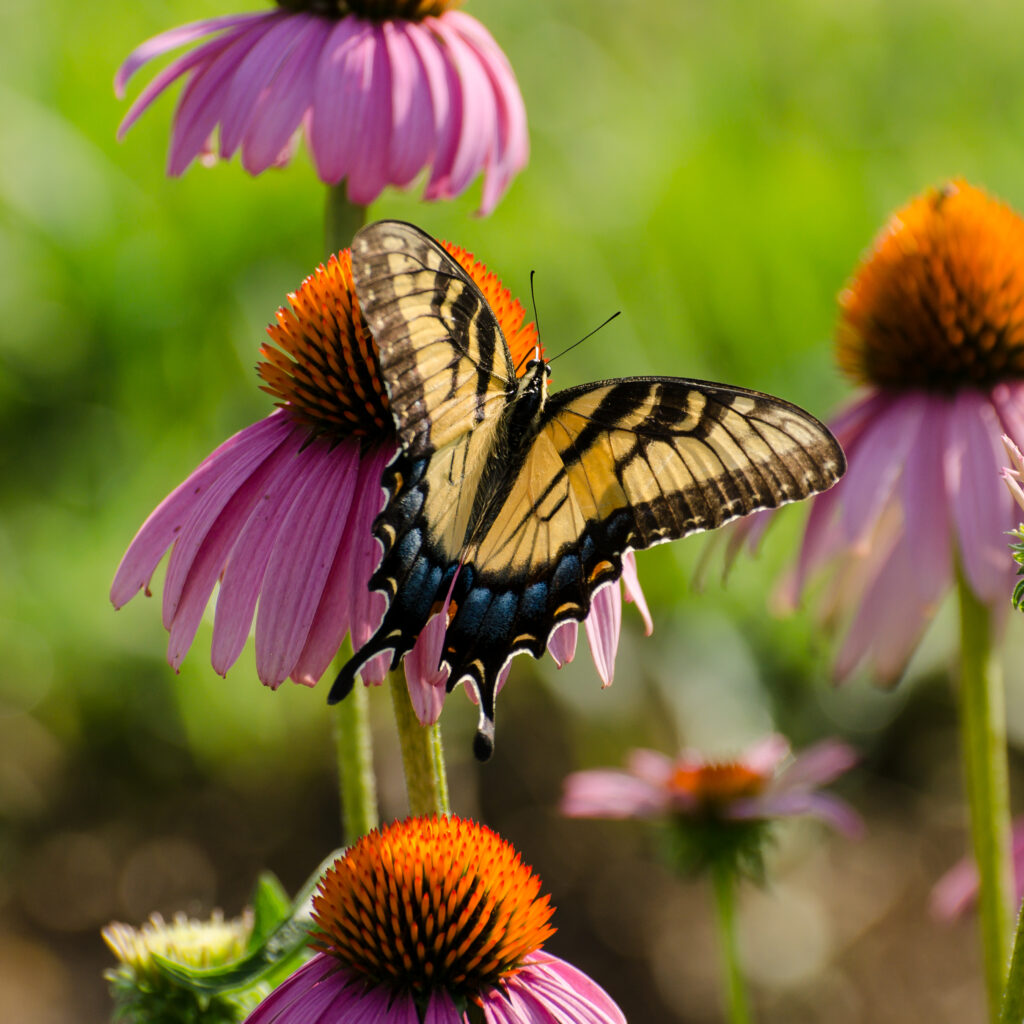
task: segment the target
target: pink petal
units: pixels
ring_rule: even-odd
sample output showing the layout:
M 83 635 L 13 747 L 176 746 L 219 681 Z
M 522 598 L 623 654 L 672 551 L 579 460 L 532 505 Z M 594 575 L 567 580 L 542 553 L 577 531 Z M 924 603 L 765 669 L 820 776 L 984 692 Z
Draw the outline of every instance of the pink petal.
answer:
M 429 79 L 416 47 L 403 21 L 388 21 L 383 23 L 383 38 L 391 71 L 391 91 L 392 95 L 391 128 L 387 175 L 390 182 L 400 186 L 409 185 L 420 170 L 431 161 L 436 143 L 435 122 Z
M 209 55 L 191 77 L 183 91 L 175 113 L 168 157 L 167 172 L 170 176 L 180 176 L 195 157 L 212 152 L 211 135 L 224 110 L 229 84 L 237 69 L 240 57 L 245 54 L 252 44 L 251 33 L 237 35 L 220 53 Z
M 917 438 L 908 453 L 901 489 L 907 559 L 914 568 L 912 575 L 921 601 L 930 606 L 936 603 L 952 581 L 952 541 L 949 506 L 946 496 L 943 460 L 943 439 L 946 434 L 945 422 L 951 411 L 951 403 L 943 397 L 922 397 L 923 411 Z
M 225 472 L 213 483 L 205 494 L 203 502 L 195 507 L 194 511 L 177 536 L 168 564 L 162 602 L 164 627 L 170 629 L 177 610 L 180 597 L 192 565 L 209 531 L 229 500 L 248 478 L 271 454 L 264 445 L 254 445 L 248 450 L 240 450 Z
M 256 655 L 258 676 L 268 685 L 275 687 L 290 674 L 304 646 L 336 552 L 344 532 L 351 495 L 350 489 L 358 458 L 355 443 L 343 444 L 330 450 L 324 442 L 314 442 L 319 454 L 315 471 L 307 473 L 300 493 L 290 509 L 281 528 L 280 539 L 270 557 L 261 595 L 256 628 Z
M 393 130 L 392 97 L 392 72 L 388 50 L 381 25 L 374 25 L 361 48 L 364 63 L 358 103 L 353 112 L 358 143 L 351 158 L 347 182 L 347 194 L 352 202 L 363 205 L 371 203 L 389 182 L 387 173 L 391 135 Z
M 453 99 L 458 98 L 458 118 L 454 134 L 445 150 L 439 150 L 424 196 L 429 199 L 451 198 L 461 193 L 485 165 L 488 149 L 492 146 L 497 117 L 495 99 L 480 59 L 455 31 L 448 27 L 444 18 L 428 18 L 423 21 L 446 46 L 449 72 L 449 88 Z
M 676 767 L 676 761 L 659 752 L 645 748 L 638 748 L 630 751 L 627 760 L 627 770 L 632 774 L 652 785 L 658 787 L 664 786 L 672 776 Z
M 206 535 L 196 556 L 189 569 L 170 628 L 168 644 L 168 661 L 177 671 L 192 643 L 217 580 L 223 570 L 230 553 L 280 460 L 280 448 L 269 457 L 246 479 L 232 496 Z
M 248 636 L 266 569 L 286 518 L 301 489 L 301 482 L 307 474 L 308 467 L 316 461 L 318 453 L 314 447 L 306 444 L 308 437 L 305 430 L 296 426 L 281 449 L 280 459 L 265 487 L 263 498 L 250 517 L 233 548 L 223 575 L 217 599 L 210 659 L 216 672 L 224 674 L 238 657 Z
M 521 996 L 523 1000 L 539 1004 L 539 1012 L 531 1016 L 520 1016 L 514 1019 L 525 1024 L 559 1024 L 566 1021 L 574 1024 L 626 1024 L 626 1020 L 619 1008 L 603 989 L 585 974 L 559 958 L 540 952 L 533 955 L 532 960 L 507 984 L 510 997 Z
M 418 637 L 412 649 L 404 659 L 404 667 L 411 701 L 421 725 L 430 725 L 438 720 L 445 697 L 445 687 L 449 674 L 449 668 L 440 666 L 448 620 L 448 609 L 458 573 L 456 571 L 441 610 L 430 618 Z
M 904 398 L 882 412 L 874 422 L 866 427 L 855 443 L 847 448 L 849 467 L 845 478 L 833 489 L 841 492 L 842 519 L 848 539 L 856 546 L 866 543 L 895 488 L 911 445 L 918 438 L 918 429 L 923 413 L 922 403 L 909 398 Z
M 255 175 L 278 163 L 282 151 L 298 129 L 305 113 L 313 104 L 316 69 L 320 53 L 330 33 L 331 23 L 321 18 L 304 18 L 305 23 L 270 84 L 263 92 L 253 110 L 242 144 L 242 164 L 246 171 Z
M 293 45 L 307 27 L 309 17 L 281 11 L 272 21 L 268 18 L 258 34 L 250 38 L 246 54 L 240 59 L 223 101 L 220 129 L 220 155 L 225 158 L 230 157 L 241 143 L 254 118 L 254 114 L 265 91 L 269 88 L 280 68 L 291 52 Z
M 999 477 L 1002 455 L 999 439 L 1003 429 L 995 409 L 985 396 L 973 391 L 962 391 L 957 396 L 948 424 L 945 467 L 947 489 L 953 512 L 965 574 L 974 592 L 984 601 L 992 603 L 1005 600 L 1009 565 L 1006 532 L 1014 527 L 1011 501 Z
M 114 81 L 114 90 L 118 99 L 122 98 L 128 81 L 141 66 L 162 54 L 222 29 L 226 29 L 273 17 L 274 13 L 254 12 L 205 19 L 180 26 L 150 38 L 130 53 L 117 71 Z
M 177 79 L 197 66 L 205 65 L 214 60 L 236 41 L 236 33 L 229 33 L 211 40 L 191 52 L 180 57 L 156 76 L 135 100 L 122 120 L 117 131 L 117 137 L 120 141 L 137 119 L 165 89 Z M 238 35 L 245 34 L 244 28 Z
M 279 416 L 272 416 L 241 431 L 226 441 L 201 463 L 185 481 L 161 502 L 144 523 L 129 546 L 115 574 L 109 597 L 116 608 L 120 608 L 147 583 L 160 560 L 211 489 L 239 458 L 255 450 L 262 450 L 269 454 L 282 441 L 282 428 L 286 435 L 288 427 Z
M 338 21 L 324 46 L 318 66 L 315 91 L 316 101 L 310 116 L 310 145 L 321 180 L 335 184 L 349 172 L 357 148 L 360 143 L 358 117 L 362 101 L 361 90 L 367 86 L 369 79 L 369 62 L 374 44 L 373 25 L 359 18 L 347 17 Z
M 668 805 L 668 792 L 630 774 L 612 770 L 594 770 L 572 773 L 565 779 L 560 811 L 564 816 L 623 819 L 633 817 L 651 817 L 665 812 Z
M 781 774 L 772 788 L 777 791 L 784 789 L 788 791 L 799 789 L 826 785 L 855 766 L 859 759 L 855 750 L 844 742 L 834 739 L 825 739 L 802 751 Z
M 617 582 L 603 587 L 593 595 L 590 611 L 584 623 L 595 665 L 605 687 L 612 684 L 621 623 L 621 592 Z
M 548 641 L 547 648 L 558 668 L 572 661 L 575 655 L 578 635 L 578 623 L 570 620 L 562 623 L 555 628 Z
M 756 820 L 795 816 L 811 816 L 826 823 L 849 838 L 860 838 L 864 832 L 864 821 L 845 801 L 824 792 L 794 792 L 792 793 L 772 794 L 746 800 L 740 800 L 729 806 L 724 812 L 727 817 L 738 820 Z
M 497 129 L 486 164 L 484 185 L 479 214 L 488 215 L 506 189 L 511 179 L 528 161 L 529 151 L 525 106 L 513 71 L 504 53 L 481 23 L 474 18 L 460 11 L 449 11 L 445 18 L 477 52 L 490 82 L 497 106 Z
M 645 635 L 650 636 L 653 631 L 653 621 L 644 595 L 640 585 L 635 557 L 633 551 L 627 551 L 622 558 L 622 582 L 626 600 L 635 604 L 642 617 L 645 624 Z
M 376 632 L 384 613 L 386 604 L 383 594 L 369 591 L 369 581 L 373 572 L 381 560 L 381 545 L 372 534 L 372 525 L 385 503 L 385 493 L 379 484 L 384 468 L 394 455 L 394 446 L 388 446 L 375 451 L 362 461 L 356 499 L 351 513 L 354 540 L 349 589 L 352 596 L 352 643 L 357 650 Z M 362 678 L 367 679 L 367 668 L 363 667 Z M 389 655 L 382 658 L 388 663 Z
M 772 776 L 790 754 L 790 746 L 785 737 L 778 734 L 771 734 L 758 742 L 744 752 L 740 760 L 748 769 L 762 776 Z

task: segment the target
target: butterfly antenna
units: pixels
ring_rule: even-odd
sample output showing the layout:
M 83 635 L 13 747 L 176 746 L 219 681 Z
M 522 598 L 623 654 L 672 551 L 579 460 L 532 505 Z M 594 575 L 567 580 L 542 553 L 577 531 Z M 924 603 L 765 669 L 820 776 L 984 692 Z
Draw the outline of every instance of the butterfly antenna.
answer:
M 532 352 L 527 352 L 514 369 L 517 377 L 523 365 L 533 359 L 540 359 L 541 355 L 541 349 L 539 341 L 540 336 L 539 319 L 536 302 L 534 287 L 535 270 L 531 270 L 530 275 L 530 286 L 531 300 L 533 308 L 534 320 L 538 341 Z
M 587 340 L 610 323 L 621 314 L 621 310 L 616 312 L 582 338 L 548 360 L 549 363 L 553 362 Z

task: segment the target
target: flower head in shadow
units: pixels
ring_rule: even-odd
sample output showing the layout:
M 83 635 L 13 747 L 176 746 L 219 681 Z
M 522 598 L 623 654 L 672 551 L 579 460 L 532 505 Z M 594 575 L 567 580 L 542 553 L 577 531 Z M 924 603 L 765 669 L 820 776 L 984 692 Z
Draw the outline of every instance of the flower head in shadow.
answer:
M 445 0 L 350 0 L 288 0 L 272 10 L 205 19 L 163 33 L 142 44 L 123 63 L 114 82 L 119 97 L 138 68 L 174 48 L 199 43 L 160 72 L 140 95 L 122 121 L 119 136 L 177 79 L 186 81 L 173 120 L 167 173 L 178 175 L 198 156 L 229 158 L 239 150 L 244 168 L 253 175 L 290 160 L 300 128 L 304 133 L 320 179 L 331 185 L 345 179 L 350 202 L 367 205 L 388 185 L 407 187 L 427 168 L 426 199 L 447 199 L 462 193 L 481 171 L 484 175 L 481 213 L 490 212 L 528 157 L 525 108 L 510 64 L 483 24 Z
M 410 818 L 365 836 L 327 871 L 314 898 L 316 956 L 281 985 L 247 1019 L 247 1024 L 296 1024 L 314 1020 L 324 1024 L 355 1024 L 361 1020 L 409 1024 L 464 1024 L 482 1020 L 490 1024 L 536 1024 L 541 1021 L 571 1021 L 583 1024 L 625 1024 L 621 1011 L 599 986 L 568 963 L 543 951 L 542 945 L 553 933 L 549 898 L 540 894 L 540 881 L 509 844 L 485 827 L 456 817 Z

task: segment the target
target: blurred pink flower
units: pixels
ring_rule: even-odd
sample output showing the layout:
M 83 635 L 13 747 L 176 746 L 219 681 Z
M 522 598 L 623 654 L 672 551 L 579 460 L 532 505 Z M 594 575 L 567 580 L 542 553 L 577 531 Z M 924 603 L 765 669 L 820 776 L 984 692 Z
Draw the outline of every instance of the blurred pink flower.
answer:
M 672 816 L 725 822 L 766 821 L 782 817 L 805 815 L 816 817 L 851 837 L 862 832 L 861 818 L 843 801 L 818 789 L 852 768 L 858 758 L 852 748 L 837 740 L 824 740 L 791 759 L 787 740 L 776 733 L 755 745 L 734 761 L 709 760 L 694 751 L 684 751 L 675 759 L 646 748 L 631 751 L 626 770 L 591 770 L 572 773 L 565 781 L 561 812 L 570 817 L 626 819 Z
M 783 603 L 793 607 L 814 575 L 828 568 L 831 574 L 815 609 L 821 622 L 848 625 L 835 665 L 836 677 L 843 679 L 864 661 L 883 682 L 897 680 L 953 581 L 958 563 L 972 591 L 1002 619 L 1015 571 L 1006 535 L 1016 524 L 1013 503 L 999 477 L 1003 461 L 1000 435 L 1024 436 L 1024 220 L 1006 206 L 960 180 L 919 197 L 893 216 L 839 298 L 838 359 L 846 374 L 869 388 L 829 424 L 847 454 L 849 469 L 843 481 L 813 500 L 797 564 L 782 590 Z M 734 531 L 733 546 L 756 545 L 771 516 L 763 513 Z
M 210 657 L 215 670 L 224 675 L 241 654 L 255 614 L 255 667 L 262 682 L 275 689 L 287 678 L 312 687 L 327 669 L 348 633 L 356 650 L 376 631 L 386 606 L 383 594 L 369 591 L 368 582 L 381 556 L 371 525 L 385 503 L 380 479 L 397 443 L 374 343 L 360 311 L 352 280 L 350 253 L 346 250 L 311 275 L 278 312 L 259 370 L 264 389 L 277 398 L 280 409 L 230 438 L 202 462 L 149 516 L 124 555 L 111 587 L 111 601 L 119 608 L 148 585 L 165 552 L 170 551 L 163 591 L 163 623 L 169 632 L 168 661 L 177 670 L 191 645 L 215 587 L 219 584 Z M 596 666 L 605 686 L 611 683 L 620 630 L 622 593 L 637 603 L 650 633 L 650 618 L 636 574 L 635 560 L 624 557 L 622 580 L 597 594 L 585 626 Z M 422 723 L 436 722 L 445 698 L 448 671 L 439 669 L 446 617 L 438 613 L 428 623 L 404 662 L 413 707 Z M 516 358 L 536 348 L 536 332 L 498 278 L 463 249 L 448 247 L 488 296 Z M 550 651 L 559 665 L 574 658 L 577 626 L 571 622 L 551 638 Z M 362 668 L 364 683 L 384 680 L 391 656 L 384 654 Z
M 540 896 L 540 881 L 509 843 L 476 822 L 448 816 L 406 819 L 363 837 L 323 875 L 312 905 L 317 928 L 311 944 L 322 950 L 267 997 L 246 1020 L 246 1024 L 349 1024 L 368 1022 L 412 1024 L 468 1024 L 472 1005 L 487 1024 L 626 1024 L 620 1009 L 594 981 L 566 962 L 543 951 L 543 943 L 554 933 L 548 896 Z
M 977 902 L 979 883 L 977 866 L 973 856 L 966 856 L 944 874 L 934 886 L 931 893 L 930 908 L 933 917 L 938 920 L 949 921 L 959 918 Z M 1018 819 L 1013 826 L 1011 836 L 1011 853 L 1016 883 L 1015 901 L 1018 905 L 1024 897 L 1024 819 Z
M 424 198 L 447 199 L 462 193 L 480 172 L 485 173 L 480 213 L 490 212 L 529 156 L 524 104 L 510 63 L 482 23 L 441 0 L 416 4 L 364 0 L 346 4 L 292 3 L 303 10 L 280 9 L 205 19 L 162 33 L 139 46 L 123 63 L 113 83 L 118 97 L 139 67 L 171 50 L 210 37 L 159 72 L 130 108 L 119 129 L 120 138 L 160 94 L 180 77 L 186 80 L 173 121 L 167 173 L 178 176 L 199 155 L 230 157 L 240 148 L 243 167 L 253 175 L 291 160 L 298 130 L 303 127 L 319 177 L 330 185 L 346 179 L 348 200 L 361 206 L 372 202 L 386 186 L 408 187 L 422 170 L 430 168 Z

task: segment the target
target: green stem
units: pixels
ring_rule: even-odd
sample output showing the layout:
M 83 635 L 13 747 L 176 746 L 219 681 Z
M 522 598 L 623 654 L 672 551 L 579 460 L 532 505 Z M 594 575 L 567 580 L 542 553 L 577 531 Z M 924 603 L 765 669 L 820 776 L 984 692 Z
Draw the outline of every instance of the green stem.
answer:
M 961 570 L 958 574 L 962 668 L 960 686 L 961 737 L 973 848 L 979 874 L 979 915 L 983 952 L 984 971 L 990 1021 L 998 1022 L 1006 972 L 1011 911 L 1012 871 L 1010 860 L 1010 827 L 1004 698 L 1000 671 L 991 644 L 991 625 L 987 607 L 975 596 Z
M 740 963 L 736 923 L 736 875 L 731 865 L 719 859 L 712 867 L 712 878 L 720 949 L 726 986 L 728 1018 L 729 1024 L 749 1024 L 752 1020 L 748 997 Z
M 410 811 L 414 815 L 450 814 L 450 805 L 439 725 L 423 726 L 419 721 L 412 706 L 403 672 L 395 671 L 388 675 L 400 742 Z
M 999 1024 L 1019 1024 L 1024 1018 L 1024 903 L 1018 914 L 1016 931 L 1005 992 L 1003 998 Z
M 325 211 L 325 241 L 328 255 L 350 247 L 355 233 L 367 222 L 367 207 L 351 203 L 347 198 L 346 187 L 343 183 L 328 187 Z
M 377 826 L 378 822 L 377 796 L 372 754 L 372 740 L 369 721 L 369 703 L 367 689 L 358 679 L 352 692 L 336 707 L 334 714 L 334 736 L 341 802 L 344 844 L 350 845 Z

